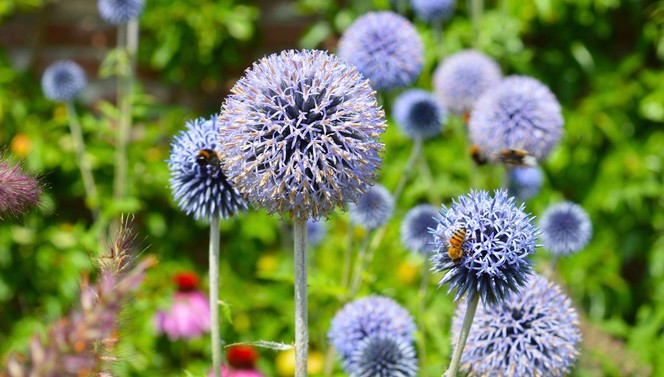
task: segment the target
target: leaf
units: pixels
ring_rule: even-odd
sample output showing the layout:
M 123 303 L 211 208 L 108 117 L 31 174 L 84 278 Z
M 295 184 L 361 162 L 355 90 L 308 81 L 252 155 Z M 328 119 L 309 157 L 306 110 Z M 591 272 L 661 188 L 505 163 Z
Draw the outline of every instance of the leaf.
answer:
M 277 351 L 283 351 L 287 350 L 294 349 L 294 345 L 290 344 L 286 344 L 282 342 L 275 342 L 262 340 L 258 340 L 260 341 L 233 343 L 223 347 L 226 348 L 236 345 L 248 345 L 256 347 L 265 348 L 271 349 Z

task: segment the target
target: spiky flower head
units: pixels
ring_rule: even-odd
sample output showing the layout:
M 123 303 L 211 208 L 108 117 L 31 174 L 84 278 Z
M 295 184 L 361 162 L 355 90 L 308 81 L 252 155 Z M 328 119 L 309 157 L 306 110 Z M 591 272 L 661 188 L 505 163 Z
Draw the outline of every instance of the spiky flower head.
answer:
M 369 230 L 375 229 L 385 224 L 392 216 L 394 209 L 394 199 L 389 191 L 383 185 L 377 184 L 368 190 L 363 195 L 358 198 L 356 203 L 349 205 L 350 222 Z
M 377 90 L 387 90 L 409 85 L 418 77 L 423 67 L 423 44 L 419 35 L 413 25 L 405 18 L 391 11 L 383 11 L 381 12 L 369 12 L 355 20 L 344 33 L 339 43 L 338 52 L 341 58 L 356 67 L 366 77 L 370 80 L 373 88 Z
M 539 160 L 545 159 L 561 138 L 562 133 L 563 119 L 560 105 L 553 93 L 544 85 L 536 79 L 525 76 L 508 76 L 498 85 L 487 90 L 477 102 L 470 115 L 469 132 L 471 140 L 483 151 L 489 155 L 499 154 L 502 150 L 513 149 L 524 150 Z
M 433 250 L 433 244 L 434 238 L 431 230 L 437 229 L 438 221 L 434 218 L 438 217 L 438 212 L 434 206 L 427 204 L 424 204 L 414 207 L 406 213 L 401 224 L 400 234 L 403 245 L 411 251 L 420 253 L 425 255 L 429 253 Z
M 213 215 L 223 219 L 231 217 L 240 212 L 246 211 L 247 204 L 238 191 L 231 185 L 221 166 L 222 161 L 219 155 L 220 146 L 217 137 L 220 126 L 217 116 L 213 115 L 208 119 L 200 118 L 192 120 L 186 123 L 186 130 L 179 132 L 172 141 L 170 160 L 167 161 L 171 175 L 169 182 L 174 197 L 180 209 L 188 215 L 193 214 L 196 219 L 207 222 Z
M 42 191 L 42 187 L 38 180 L 26 172 L 21 164 L 10 162 L 7 156 L 0 153 L 0 219 L 4 218 L 6 215 L 17 216 L 24 214 L 30 208 L 36 206 L 39 202 L 39 197 Z
M 499 65 L 490 57 L 476 50 L 462 50 L 446 58 L 435 70 L 433 81 L 434 91 L 446 108 L 453 114 L 460 115 L 470 111 L 476 102 L 486 90 L 496 85 L 500 82 L 502 75 Z
M 412 0 L 411 3 L 417 17 L 423 20 L 431 23 L 444 21 L 452 16 L 456 4 L 456 0 Z
M 327 233 L 326 223 L 323 219 L 315 220 L 309 219 L 307 222 L 307 241 L 310 246 L 315 246 L 319 244 L 325 237 Z
M 512 292 L 516 292 L 526 284 L 528 277 L 532 272 L 531 263 L 526 257 L 535 252 L 538 231 L 533 222 L 533 217 L 524 212 L 524 205 L 516 207 L 514 197 L 508 197 L 505 190 L 496 190 L 492 198 L 487 191 L 472 191 L 468 195 L 458 196 L 449 207 L 443 206 L 438 219 L 439 223 L 434 232 L 434 244 L 435 252 L 431 257 L 433 264 L 432 270 L 436 272 L 446 272 L 440 281 L 440 285 L 449 284 L 448 293 L 456 289 L 455 301 L 467 294 L 470 300 L 478 293 L 485 305 L 495 304 L 506 299 Z M 463 251 L 462 258 L 456 262 L 449 256 L 450 240 L 458 230 L 465 230 L 465 237 L 461 246 Z
M 46 98 L 54 102 L 66 102 L 71 101 L 85 88 L 87 82 L 84 70 L 76 63 L 70 60 L 61 60 L 53 63 L 47 67 L 42 76 L 41 81 L 42 90 Z
M 145 4 L 145 0 L 98 0 L 98 9 L 101 17 L 106 21 L 112 24 L 117 25 L 126 23 L 132 19 L 138 18 L 143 11 Z
M 351 356 L 344 365 L 345 371 L 352 377 L 416 377 L 418 369 L 418 362 L 414 348 L 410 342 L 384 334 L 375 334 L 366 337 L 361 341 L 357 349 Z
M 362 341 L 368 336 L 377 335 L 386 335 L 410 343 L 414 340 L 413 335 L 416 329 L 413 319 L 409 313 L 395 301 L 386 297 L 372 295 L 358 299 L 347 304 L 338 312 L 332 320 L 328 336 L 329 343 L 333 345 L 343 361 L 347 361 L 360 346 Z
M 225 169 L 236 187 L 251 200 L 271 213 L 289 213 L 295 218 L 318 218 L 333 212 L 335 206 L 356 200 L 374 180 L 381 161 L 379 154 L 384 146 L 377 140 L 386 127 L 384 115 L 368 82 L 357 70 L 324 51 L 309 50 L 299 51 L 290 50 L 266 57 L 255 63 L 235 85 L 222 108 L 219 141 Z
M 560 377 L 568 375 L 579 354 L 578 346 L 581 339 L 578 316 L 570 301 L 558 286 L 538 275 L 533 275 L 529 280 L 527 287 L 518 294 L 513 295 L 507 300 L 495 306 L 478 306 L 461 360 L 461 370 L 469 376 L 525 376 L 529 377 L 542 376 Z M 460 302 L 453 320 L 451 339 L 458 339 L 467 306 Z
M 568 255 L 577 252 L 586 246 L 590 240 L 592 235 L 592 226 L 591 221 L 586 211 L 580 205 L 570 202 L 564 202 L 550 206 L 542 215 L 539 224 L 542 231 L 541 238 L 542 246 L 546 249 L 555 254 L 562 255 Z
M 408 137 L 415 139 L 426 139 L 436 136 L 441 133 L 444 124 L 447 118 L 447 111 L 440 104 L 431 93 L 420 89 L 412 89 L 405 91 L 396 98 L 393 109 L 393 116 L 396 122 Z
M 515 167 L 509 170 L 509 184 L 508 191 L 509 195 L 514 196 L 521 200 L 527 200 L 539 193 L 543 182 L 543 175 L 541 169 L 536 166 L 534 167 Z

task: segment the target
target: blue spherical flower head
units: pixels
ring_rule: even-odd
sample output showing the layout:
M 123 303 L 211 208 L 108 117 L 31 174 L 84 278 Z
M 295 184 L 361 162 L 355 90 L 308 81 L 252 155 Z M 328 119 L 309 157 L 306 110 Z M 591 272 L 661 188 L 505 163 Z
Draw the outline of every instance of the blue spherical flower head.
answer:
M 444 21 L 452 16 L 456 4 L 456 0 L 412 0 L 411 3 L 417 17 L 429 23 Z
M 495 304 L 506 299 L 512 292 L 516 292 L 523 287 L 532 271 L 531 263 L 526 257 L 535 252 L 537 229 L 533 223 L 533 218 L 524 212 L 524 206 L 516 207 L 514 198 L 508 197 L 505 190 L 497 190 L 492 198 L 487 191 L 471 191 L 470 194 L 458 197 L 449 208 L 443 206 L 438 226 L 433 233 L 435 253 L 431 257 L 433 264 L 432 270 L 436 272 L 446 272 L 439 285 L 449 284 L 448 293 L 456 289 L 455 301 L 467 294 L 471 299 L 478 294 L 486 306 Z M 455 261 L 450 256 L 451 240 L 454 234 L 465 230 L 463 242 L 460 246 L 462 253 L 460 259 Z
M 167 161 L 171 175 L 170 180 L 171 189 L 180 209 L 188 214 L 193 214 L 197 220 L 208 221 L 214 215 L 224 218 L 229 218 L 237 213 L 246 211 L 247 204 L 238 191 L 230 184 L 221 167 L 217 137 L 220 126 L 216 115 L 209 119 L 199 118 L 186 123 L 187 130 L 179 132 L 172 142 L 170 160 Z
M 432 232 L 437 227 L 438 223 L 436 219 L 438 212 L 434 206 L 427 204 L 423 204 L 415 207 L 408 211 L 401 224 L 400 234 L 403 245 L 411 251 L 426 255 L 432 251 L 434 238 Z
M 309 219 L 307 222 L 307 241 L 310 246 L 316 246 L 325 238 L 327 231 L 326 226 L 324 221 L 320 220 L 315 220 Z
M 509 181 L 508 194 L 524 201 L 529 199 L 538 194 L 543 183 L 543 175 L 541 169 L 538 167 L 516 167 L 509 170 Z
M 267 57 L 254 64 L 235 85 L 222 108 L 219 141 L 225 169 L 234 185 L 251 200 L 271 213 L 289 213 L 295 218 L 319 218 L 333 212 L 335 206 L 354 201 L 369 187 L 381 162 L 379 154 L 384 146 L 377 140 L 386 127 L 384 115 L 367 80 L 352 67 L 326 52 L 312 50 L 298 51 L 291 50 Z
M 461 360 L 461 370 L 469 376 L 545 376 L 560 377 L 568 375 L 579 355 L 578 346 L 581 340 L 578 316 L 569 299 L 564 294 L 559 287 L 540 276 L 534 275 L 530 279 L 526 288 L 498 305 L 492 306 L 478 306 Z M 467 305 L 460 304 L 453 320 L 451 339 L 458 339 Z
M 397 97 L 394 103 L 393 116 L 395 120 L 407 136 L 414 139 L 426 139 L 436 136 L 441 133 L 443 126 L 447 118 L 447 112 L 439 103 L 432 94 L 426 91 L 418 89 L 411 89 L 404 92 Z
M 410 343 L 414 340 L 413 335 L 416 329 L 413 319 L 409 313 L 395 301 L 386 297 L 372 295 L 358 299 L 347 304 L 338 312 L 332 320 L 328 336 L 329 343 L 333 345 L 343 361 L 346 362 L 360 346 L 362 341 L 368 336 L 377 335 L 386 335 Z
M 377 90 L 387 90 L 409 85 L 418 77 L 423 67 L 423 44 L 414 26 L 405 18 L 393 12 L 385 11 L 381 12 L 370 12 L 358 18 L 344 33 L 339 43 L 338 53 L 341 58 L 356 67 L 366 77 L 370 80 L 372 86 Z
M 344 366 L 346 373 L 353 377 L 417 377 L 418 363 L 414 347 L 407 341 L 384 334 L 375 334 L 366 337 L 361 341 L 357 349 L 346 362 Z
M 358 198 L 356 203 L 349 205 L 350 220 L 353 224 L 369 230 L 375 229 L 385 224 L 392 216 L 394 209 L 394 199 L 388 190 L 380 184 L 377 184 L 372 187 L 363 195 Z
M 41 83 L 43 92 L 46 98 L 55 102 L 65 102 L 72 101 L 85 87 L 87 83 L 86 77 L 82 68 L 75 62 L 68 60 L 62 60 L 53 63 L 47 67 L 42 76 Z
M 98 9 L 102 18 L 109 23 L 117 25 L 127 23 L 128 21 L 139 17 L 143 11 L 145 3 L 145 0 L 98 0 Z
M 589 217 L 585 210 L 580 206 L 571 202 L 564 202 L 549 207 L 541 217 L 539 224 L 542 231 L 541 238 L 542 246 L 551 252 L 558 255 L 568 255 L 577 252 L 586 246 L 590 240 L 592 235 L 592 225 Z
M 438 66 L 434 73 L 433 81 L 434 91 L 445 107 L 452 113 L 456 115 L 461 115 L 471 110 L 476 102 L 486 90 L 499 84 L 502 76 L 500 66 L 490 57 L 476 50 L 463 50 L 448 57 Z
M 511 76 L 506 78 L 498 85 L 485 92 L 472 110 L 469 123 L 469 132 L 472 142 L 488 155 L 495 155 L 506 149 L 517 149 L 524 150 L 540 161 L 545 159 L 561 138 L 563 122 L 561 107 L 554 95 L 547 87 L 534 78 L 523 76 Z

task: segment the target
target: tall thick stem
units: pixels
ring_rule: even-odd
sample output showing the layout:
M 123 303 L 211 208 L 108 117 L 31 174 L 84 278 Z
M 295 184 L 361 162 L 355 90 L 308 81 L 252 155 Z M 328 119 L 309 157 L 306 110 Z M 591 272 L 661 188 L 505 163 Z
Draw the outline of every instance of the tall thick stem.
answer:
M 455 348 L 450 366 L 446 373 L 445 377 L 456 377 L 460 367 L 460 362 L 462 354 L 475 314 L 479 301 L 479 294 L 475 294 L 472 299 L 468 300 L 468 303 L 462 326 L 457 343 Z
M 212 348 L 213 370 L 216 377 L 221 377 L 221 341 L 220 326 L 219 303 L 219 283 L 220 276 L 219 272 L 220 250 L 220 240 L 219 219 L 218 215 L 212 215 L 210 221 L 209 265 L 210 291 L 211 329 L 211 342 Z
M 128 60 L 128 69 L 120 74 L 118 78 L 117 97 L 117 102 L 119 109 L 119 116 L 116 143 L 115 169 L 113 195 L 114 200 L 119 200 L 123 198 L 125 194 L 126 188 L 127 166 L 127 148 L 132 122 L 132 109 L 131 94 L 133 83 L 136 64 L 136 53 L 138 45 L 138 19 L 132 19 L 127 24 L 119 26 L 117 36 L 117 47 L 125 52 Z
M 85 143 L 83 137 L 82 130 L 75 107 L 72 101 L 68 101 L 67 105 L 70 133 L 72 137 L 77 162 L 83 181 L 85 191 L 88 203 L 92 211 L 95 222 L 98 218 L 99 214 L 99 198 L 93 174 L 90 166 L 85 155 Z
M 296 360 L 295 377 L 306 377 L 308 368 L 308 324 L 307 267 L 307 219 L 294 219 L 294 252 L 295 274 L 295 346 Z

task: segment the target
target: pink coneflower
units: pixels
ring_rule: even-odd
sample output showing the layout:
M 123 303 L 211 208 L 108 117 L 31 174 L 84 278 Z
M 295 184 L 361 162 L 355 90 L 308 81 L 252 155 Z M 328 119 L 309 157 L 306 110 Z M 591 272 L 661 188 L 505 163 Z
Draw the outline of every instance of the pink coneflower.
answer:
M 193 273 L 182 273 L 175 275 L 174 280 L 178 286 L 178 291 L 174 294 L 172 306 L 166 311 L 160 311 L 156 314 L 155 319 L 158 334 L 165 333 L 172 341 L 179 338 L 188 339 L 197 337 L 209 331 L 211 320 L 209 303 L 206 295 L 202 292 L 196 289 L 198 282 L 198 277 Z

